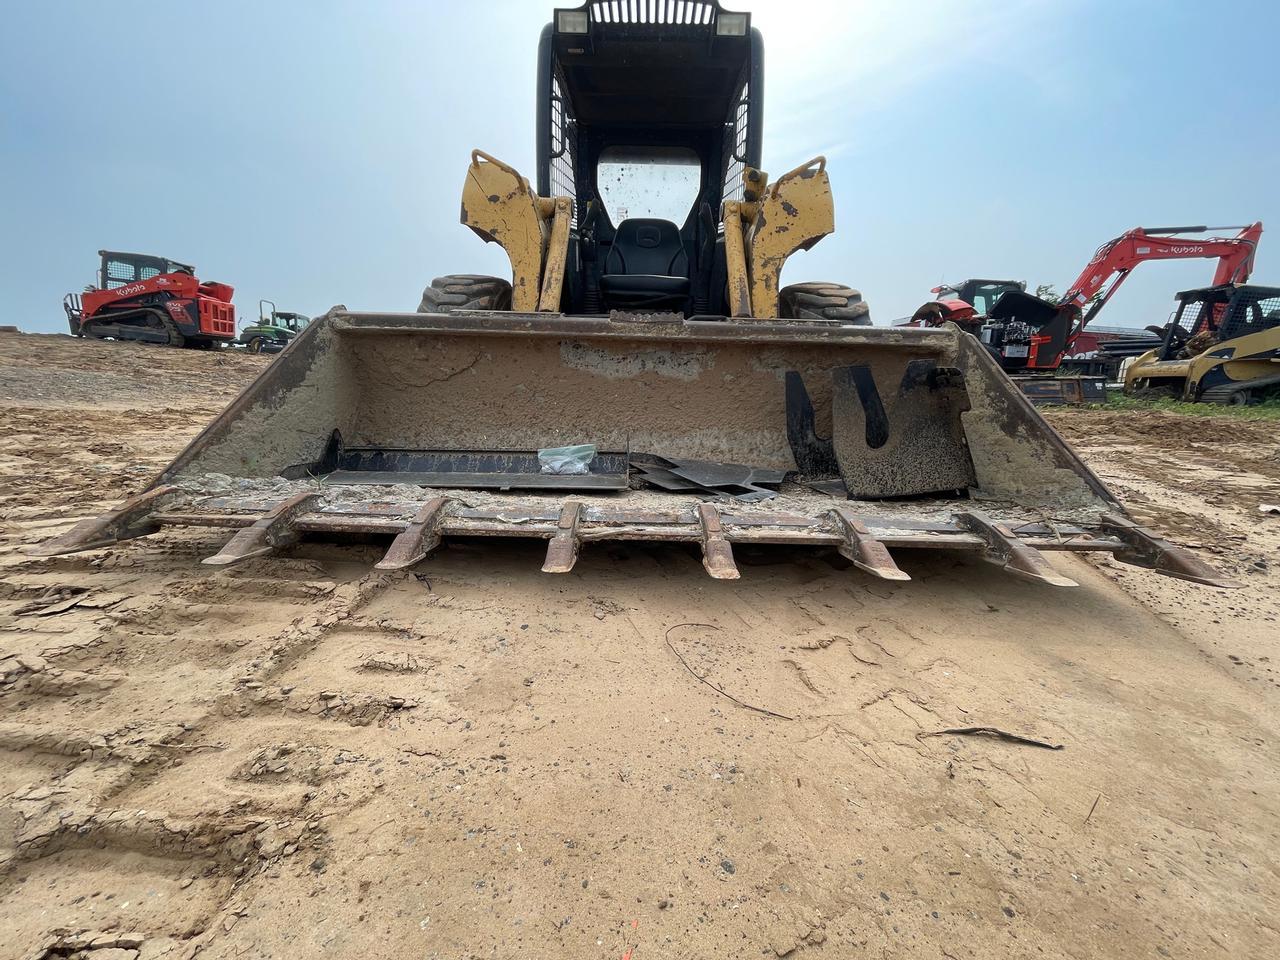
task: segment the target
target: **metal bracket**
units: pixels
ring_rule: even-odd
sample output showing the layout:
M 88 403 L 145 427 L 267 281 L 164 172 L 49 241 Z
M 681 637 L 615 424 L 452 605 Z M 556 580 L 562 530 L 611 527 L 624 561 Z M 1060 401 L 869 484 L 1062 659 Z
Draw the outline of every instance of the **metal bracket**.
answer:
M 104 547 L 120 541 L 146 536 L 158 531 L 161 525 L 151 520 L 151 515 L 177 492 L 176 486 L 166 485 L 156 487 L 130 499 L 100 516 L 79 521 L 65 533 L 41 543 L 25 546 L 23 552 L 32 557 L 49 557 Z
M 572 570 L 578 557 L 580 542 L 578 530 L 583 505 L 578 501 L 566 501 L 563 506 L 557 524 L 557 530 L 550 540 L 542 570 L 547 573 L 567 573 Z
M 556 312 L 560 310 L 567 257 L 568 241 L 571 227 L 572 211 L 572 201 L 565 197 L 556 197 L 554 201 L 554 210 L 547 247 L 538 307 L 539 312 Z
M 700 526 L 704 568 L 714 579 L 740 579 L 740 574 L 734 559 L 731 544 L 724 533 L 719 510 L 711 503 L 700 503 L 697 508 Z
M 723 221 L 724 239 L 727 268 L 728 316 L 736 318 L 748 318 L 752 316 L 750 281 L 744 236 L 744 220 L 743 203 L 736 201 L 727 201 L 724 205 Z
M 859 569 L 886 580 L 903 581 L 911 580 L 910 576 L 900 569 L 883 543 L 873 537 L 863 522 L 846 507 L 834 507 L 831 511 L 839 522 L 845 540 L 837 550 Z
M 781 176 L 763 193 L 752 212 L 746 251 L 750 281 L 750 315 L 759 318 L 776 318 L 779 314 L 779 286 L 781 272 L 786 261 L 795 251 L 808 249 L 834 230 L 834 207 L 824 157 L 820 156 Z
M 402 532 L 397 535 L 381 561 L 375 564 L 375 569 L 386 571 L 396 571 L 408 568 L 421 561 L 437 548 L 441 542 L 439 528 L 445 507 L 450 499 L 446 497 L 434 497 L 425 502 Z
M 1126 547 L 1113 553 L 1116 559 L 1129 564 L 1153 570 L 1172 577 L 1219 588 L 1240 588 L 1244 585 L 1238 581 L 1218 576 L 1215 570 L 1177 545 L 1161 538 L 1125 517 L 1107 513 L 1100 518 L 1098 524 L 1100 531 L 1114 535 Z
M 238 531 L 220 552 L 202 561 L 204 565 L 227 566 L 252 558 L 269 554 L 280 548 L 297 542 L 299 535 L 293 528 L 293 521 L 300 515 L 308 511 L 322 496 L 316 492 L 303 492 L 277 504 L 250 526 Z
M 986 544 L 983 554 L 984 559 L 1001 567 L 1010 574 L 1027 580 L 1058 586 L 1070 587 L 1079 586 L 1076 582 L 1056 572 L 1041 552 L 1019 540 L 1016 535 L 1006 524 L 996 521 L 977 510 L 955 514 L 955 520 L 961 528 L 982 538 Z

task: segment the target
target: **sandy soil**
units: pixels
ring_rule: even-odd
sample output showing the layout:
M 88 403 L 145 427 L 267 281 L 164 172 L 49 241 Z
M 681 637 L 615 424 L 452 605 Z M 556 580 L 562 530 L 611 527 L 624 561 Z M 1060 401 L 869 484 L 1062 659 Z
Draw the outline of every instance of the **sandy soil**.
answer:
M 269 359 L 0 333 L 0 958 L 535 957 L 1271 957 L 1280 952 L 1279 519 L 1258 513 L 1258 503 L 1280 501 L 1280 453 L 1274 425 L 1077 411 L 1053 419 L 1141 518 L 1244 580 L 1242 591 L 1213 591 L 1104 561 L 1054 557 L 1080 589 L 1036 588 L 956 556 L 902 555 L 914 582 L 898 585 L 869 579 L 832 554 L 741 551 L 742 581 L 710 581 L 692 552 L 672 547 L 590 545 L 571 576 L 543 576 L 539 543 L 450 545 L 409 575 L 372 575 L 378 548 L 313 545 L 216 574 L 198 566 L 226 534 L 178 531 L 72 557 L 33 561 L 17 551 L 137 489 Z M 936 731 L 987 724 L 1064 746 L 1058 750 Z

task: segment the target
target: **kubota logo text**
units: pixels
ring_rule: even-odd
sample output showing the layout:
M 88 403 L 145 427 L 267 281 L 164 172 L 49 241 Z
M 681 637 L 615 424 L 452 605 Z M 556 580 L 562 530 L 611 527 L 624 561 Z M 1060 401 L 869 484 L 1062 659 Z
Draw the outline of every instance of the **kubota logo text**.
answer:
M 1199 245 L 1191 245 L 1189 246 L 1176 246 L 1169 248 L 1170 252 L 1176 254 L 1199 254 L 1203 253 L 1205 248 Z
M 139 293 L 144 292 L 146 288 L 144 284 L 134 284 L 117 288 L 114 292 L 119 296 L 130 296 Z

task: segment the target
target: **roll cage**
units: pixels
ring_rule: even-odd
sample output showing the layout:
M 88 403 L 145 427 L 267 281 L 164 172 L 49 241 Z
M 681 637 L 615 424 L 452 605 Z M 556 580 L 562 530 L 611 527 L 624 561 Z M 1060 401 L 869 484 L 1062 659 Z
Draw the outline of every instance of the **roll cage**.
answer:
M 143 281 L 159 275 L 171 273 L 184 273 L 194 276 L 196 271 L 193 266 L 159 256 L 113 251 L 99 250 L 100 264 L 97 281 L 97 289 L 108 290 L 117 289 L 132 283 Z
M 763 93 L 763 43 L 748 14 L 723 10 L 715 0 L 592 0 L 579 7 L 558 10 L 539 38 L 537 90 L 537 193 L 544 197 L 570 197 L 573 207 L 565 283 L 569 312 L 596 312 L 603 301 L 601 278 L 618 272 L 625 253 L 661 264 L 663 259 L 634 248 L 635 240 L 671 254 L 664 262 L 684 265 L 646 271 L 646 275 L 685 272 L 689 282 L 682 309 L 692 313 L 724 312 L 725 260 L 720 212 L 723 201 L 743 199 L 746 170 L 760 167 Z M 640 221 L 616 243 L 625 213 L 605 207 L 598 177 L 602 157 L 612 150 L 651 156 L 664 150 L 692 152 L 700 169 L 696 193 L 670 232 L 658 221 Z M 641 281 L 611 295 L 635 306 L 663 305 L 680 310 L 674 286 Z
M 1178 304 L 1172 319 L 1166 327 L 1158 359 L 1163 361 L 1174 359 L 1187 341 L 1201 333 L 1211 333 L 1219 343 L 1280 327 L 1280 287 L 1252 285 L 1237 285 L 1229 283 L 1179 292 L 1176 296 Z

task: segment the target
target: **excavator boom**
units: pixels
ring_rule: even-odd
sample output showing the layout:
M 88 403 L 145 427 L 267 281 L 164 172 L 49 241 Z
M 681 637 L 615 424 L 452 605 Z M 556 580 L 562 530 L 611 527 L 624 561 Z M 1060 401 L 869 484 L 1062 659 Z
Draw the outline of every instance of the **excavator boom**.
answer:
M 1000 360 L 1003 368 L 1011 372 L 1046 372 L 1058 369 L 1066 355 L 1070 353 L 1077 339 L 1139 264 L 1155 260 L 1218 259 L 1214 283 L 1245 283 L 1249 278 L 1263 227 L 1260 221 L 1240 228 L 1196 226 L 1157 228 L 1134 228 L 1100 246 L 1059 302 L 1053 303 L 1023 291 L 1008 291 L 996 302 L 985 325 L 979 319 L 970 323 L 982 327 L 981 336 Z M 1189 237 L 1184 234 L 1199 233 L 1238 228 L 1236 236 Z
M 1102 245 L 1066 292 L 1062 302 L 1072 304 L 1083 311 L 1072 336 L 1076 335 L 1093 319 L 1137 265 L 1146 261 L 1178 259 L 1218 259 L 1212 285 L 1248 282 L 1264 225 L 1259 221 L 1248 225 L 1236 227 L 1218 227 L 1198 226 L 1159 228 L 1135 228 Z M 1238 228 L 1239 232 L 1234 238 L 1217 236 L 1195 239 L 1180 235 Z

